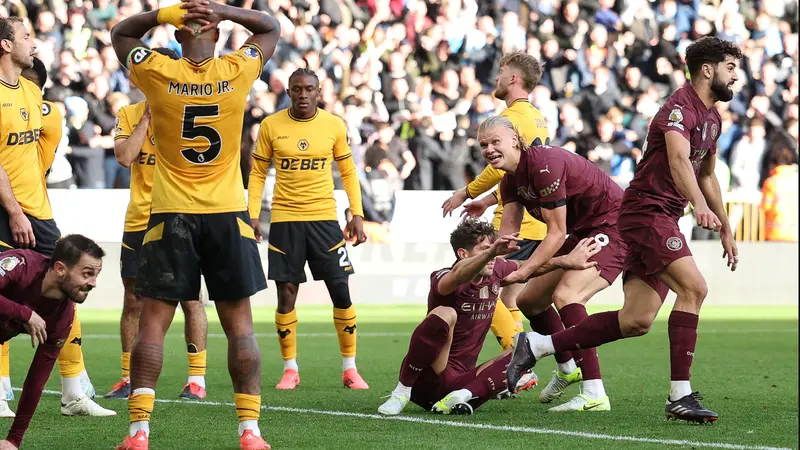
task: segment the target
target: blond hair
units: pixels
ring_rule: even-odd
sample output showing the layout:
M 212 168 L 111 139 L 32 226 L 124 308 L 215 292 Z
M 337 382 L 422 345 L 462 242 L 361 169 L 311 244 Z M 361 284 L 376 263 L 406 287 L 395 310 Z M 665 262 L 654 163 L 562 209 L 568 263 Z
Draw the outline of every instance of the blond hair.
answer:
M 523 88 L 529 92 L 533 90 L 539 82 L 543 74 L 543 68 L 539 61 L 534 57 L 522 51 L 516 51 L 507 54 L 502 57 L 499 63 L 500 67 L 507 67 L 518 70 L 521 74 L 523 83 Z
M 489 131 L 488 130 L 499 127 L 508 129 L 508 130 L 512 131 L 517 138 L 518 142 L 517 146 L 520 151 L 523 151 L 527 149 L 527 143 L 522 138 L 516 127 L 514 125 L 506 116 L 491 116 L 481 122 L 478 128 L 478 136 L 479 136 Z

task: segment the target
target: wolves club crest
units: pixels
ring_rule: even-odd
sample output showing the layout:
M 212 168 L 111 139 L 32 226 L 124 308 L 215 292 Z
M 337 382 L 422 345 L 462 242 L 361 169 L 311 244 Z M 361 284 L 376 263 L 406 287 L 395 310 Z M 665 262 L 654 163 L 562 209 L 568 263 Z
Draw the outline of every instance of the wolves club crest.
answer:
M 29 115 L 26 109 L 24 108 L 20 108 L 20 113 L 23 120 L 27 122 L 29 119 Z

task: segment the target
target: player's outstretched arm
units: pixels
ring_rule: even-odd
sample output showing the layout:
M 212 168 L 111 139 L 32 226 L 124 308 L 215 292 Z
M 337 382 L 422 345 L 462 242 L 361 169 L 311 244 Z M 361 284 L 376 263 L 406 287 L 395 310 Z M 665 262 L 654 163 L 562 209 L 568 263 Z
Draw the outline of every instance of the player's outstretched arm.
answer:
M 443 203 L 442 208 L 444 217 L 453 212 L 456 208 L 460 206 L 468 199 L 473 199 L 487 191 L 498 184 L 502 179 L 504 173 L 488 165 L 476 179 L 469 183 L 466 187 L 456 190 L 450 198 Z
M 159 10 L 149 12 L 140 13 L 123 20 L 113 27 L 111 31 L 111 42 L 117 57 L 124 67 L 128 67 L 128 57 L 135 48 L 148 46 L 140 39 L 150 30 L 159 25 L 158 14 Z
M 35 237 L 29 220 L 25 215 L 12 190 L 9 176 L 0 164 L 0 203 L 7 213 L 9 217 L 9 228 L 16 243 L 22 248 L 35 247 Z
M 734 272 L 738 264 L 738 251 L 722 198 L 721 189 L 715 173 L 716 156 L 709 152 L 704 158 L 698 178 L 698 182 L 699 188 L 708 206 L 718 219 L 721 226 L 720 231 L 720 236 L 724 250 L 723 257 L 728 259 L 727 264 Z
M 6 439 L 14 445 L 19 447 L 39 402 L 46 383 L 61 349 L 53 344 L 40 344 L 32 361 L 23 386 L 15 418 Z
M 514 234 L 501 236 L 495 240 L 491 247 L 483 251 L 472 257 L 461 260 L 455 264 L 451 270 L 441 277 L 438 283 L 437 288 L 440 294 L 447 295 L 455 291 L 460 286 L 468 282 L 478 275 L 485 266 L 497 256 L 506 254 L 520 249 L 517 245 L 519 232 Z
M 461 215 L 476 218 L 480 218 L 488 208 L 498 204 L 497 196 L 498 192 L 496 189 L 491 195 L 488 195 L 478 200 L 473 201 L 465 205 L 462 211 Z
M 531 257 L 520 265 L 519 269 L 505 278 L 504 282 L 508 284 L 521 282 L 526 280 L 536 273 L 544 265 L 550 261 L 565 242 L 567 234 L 567 224 L 566 226 L 567 213 L 565 204 L 552 209 L 548 209 L 542 206 L 542 217 L 547 226 L 547 233 L 544 239 L 534 251 Z

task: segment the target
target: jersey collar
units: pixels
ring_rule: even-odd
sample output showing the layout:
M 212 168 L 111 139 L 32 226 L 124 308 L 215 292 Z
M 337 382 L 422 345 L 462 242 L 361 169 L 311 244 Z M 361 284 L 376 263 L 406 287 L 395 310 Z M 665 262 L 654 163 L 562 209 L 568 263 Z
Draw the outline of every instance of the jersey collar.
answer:
M 310 118 L 306 119 L 302 119 L 294 117 L 291 112 L 291 108 L 287 108 L 287 113 L 290 118 L 291 119 L 298 122 L 307 122 L 311 121 L 317 117 L 319 113 L 319 108 L 315 109 L 315 114 Z
M 0 85 L 1 85 L 10 89 L 19 89 L 20 85 L 19 79 L 16 84 L 17 85 L 12 85 L 2 80 L 0 80 Z

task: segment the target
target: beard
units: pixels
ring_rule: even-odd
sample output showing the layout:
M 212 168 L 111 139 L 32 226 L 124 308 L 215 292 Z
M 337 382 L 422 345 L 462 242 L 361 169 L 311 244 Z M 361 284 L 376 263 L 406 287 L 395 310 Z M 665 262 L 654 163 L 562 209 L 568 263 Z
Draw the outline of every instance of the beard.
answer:
M 494 93 L 494 97 L 500 100 L 504 100 L 508 93 L 508 91 L 505 87 L 501 86 L 497 86 L 495 91 Z
M 734 95 L 732 89 L 725 83 L 724 83 L 715 76 L 713 80 L 710 88 L 713 93 L 718 101 L 727 102 L 731 101 Z

